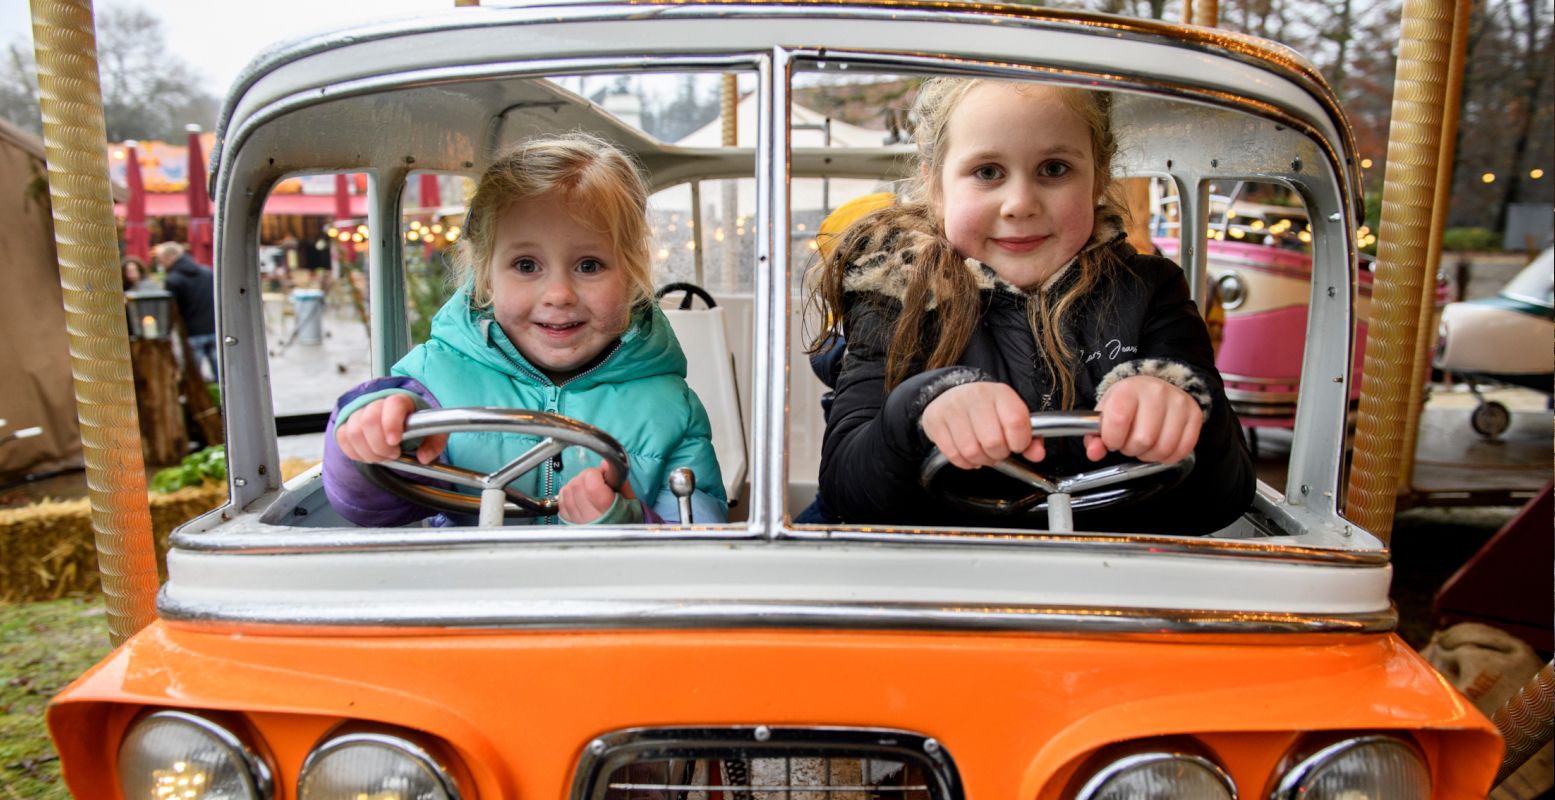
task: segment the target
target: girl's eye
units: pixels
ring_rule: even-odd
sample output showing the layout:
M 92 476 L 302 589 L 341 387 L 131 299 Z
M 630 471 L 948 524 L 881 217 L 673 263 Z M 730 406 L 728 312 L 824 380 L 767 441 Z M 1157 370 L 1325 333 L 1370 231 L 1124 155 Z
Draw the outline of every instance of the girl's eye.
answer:
M 997 180 L 1003 176 L 1003 171 L 999 167 L 992 165 L 981 165 L 974 169 L 972 173 L 975 178 L 988 181 Z
M 577 270 L 581 273 L 586 274 L 593 274 L 603 271 L 605 268 L 604 264 L 599 259 L 587 258 L 580 261 L 577 266 Z
M 539 265 L 533 258 L 519 258 L 514 262 L 513 267 L 517 272 L 526 274 L 539 272 Z
M 1060 161 L 1048 161 L 1039 166 L 1039 174 L 1043 177 L 1054 178 L 1063 176 L 1067 174 L 1071 171 L 1071 167 L 1067 163 Z

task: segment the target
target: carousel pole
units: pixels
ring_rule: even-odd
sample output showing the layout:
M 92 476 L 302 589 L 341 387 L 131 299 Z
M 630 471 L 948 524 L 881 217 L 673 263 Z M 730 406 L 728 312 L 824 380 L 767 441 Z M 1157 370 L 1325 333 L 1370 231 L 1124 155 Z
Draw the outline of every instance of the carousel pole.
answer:
M 93 11 L 90 0 L 33 0 L 31 6 L 49 185 L 95 540 L 111 640 L 116 646 L 154 619 L 158 578 L 127 335 L 116 231 L 106 159 L 106 135 L 97 63 Z
M 1413 476 L 1421 416 L 1425 400 L 1424 386 L 1437 336 L 1436 282 L 1435 277 L 1440 265 L 1444 230 L 1450 198 L 1464 74 L 1471 2 L 1467 0 L 1456 0 L 1440 137 L 1440 155 L 1437 162 L 1436 181 L 1429 236 L 1427 241 L 1426 272 L 1423 280 L 1410 393 L 1405 425 L 1404 445 L 1400 450 L 1399 480 L 1397 494 L 1404 495 L 1413 491 Z
M 1218 0 L 1195 0 L 1192 5 L 1193 19 L 1194 24 L 1205 27 L 1218 27 Z
M 1355 439 L 1353 466 L 1349 478 L 1346 517 L 1386 542 L 1390 540 L 1397 497 L 1399 462 L 1408 407 L 1418 400 L 1411 392 L 1423 276 L 1431 269 L 1427 262 L 1438 166 L 1454 7 L 1432 0 L 1405 0 L 1382 204 L 1378 256 Z

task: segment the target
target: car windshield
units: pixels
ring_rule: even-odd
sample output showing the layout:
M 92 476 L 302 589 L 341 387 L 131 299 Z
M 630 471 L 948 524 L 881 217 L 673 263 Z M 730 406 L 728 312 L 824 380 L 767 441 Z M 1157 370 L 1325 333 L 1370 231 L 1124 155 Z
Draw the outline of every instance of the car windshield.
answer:
M 1219 384 L 1211 335 L 1186 304 L 1205 312 L 1209 287 L 1222 279 L 1221 254 L 1181 245 L 1197 236 L 1224 242 L 1257 235 L 1291 240 L 1302 269 L 1279 263 L 1282 293 L 1304 304 L 1317 274 L 1340 303 L 1314 309 L 1314 325 L 1346 325 L 1354 259 L 1344 189 L 1310 125 L 1276 125 L 1215 95 L 1192 100 L 1124 85 L 1088 94 L 1053 72 L 860 55 L 795 53 L 787 73 L 767 73 L 768 50 L 735 51 L 691 67 L 608 58 L 485 67 L 429 85 L 389 74 L 339 97 L 315 98 L 305 70 L 286 72 L 273 113 L 257 99 L 235 108 L 257 116 L 228 145 L 229 185 L 262 184 L 272 205 L 292 195 L 337 194 L 337 214 L 316 230 L 253 230 L 254 246 L 282 248 L 251 281 L 276 319 L 260 358 L 291 359 L 298 348 L 320 347 L 307 376 L 266 396 L 276 417 L 322 415 L 355 384 L 391 373 L 413 348 L 437 337 L 438 313 L 470 279 L 457 269 L 470 227 L 468 198 L 495 155 L 538 137 L 584 130 L 627 152 L 647 178 L 648 281 L 687 361 L 686 380 L 705 412 L 716 466 L 697 478 L 728 510 L 694 522 L 728 536 L 779 528 L 795 536 L 978 532 L 997 535 L 1051 529 L 1049 494 L 1075 498 L 1061 529 L 1154 535 L 1209 533 L 1231 539 L 1303 534 L 1314 528 L 1291 515 L 1333 515 L 1333 501 L 1302 507 L 1277 502 L 1288 484 L 1336 495 L 1343 428 L 1316 411 L 1290 445 L 1316 448 L 1290 476 L 1282 452 L 1262 475 L 1268 492 L 1254 496 L 1250 469 L 1226 474 L 1205 454 L 1247 451 Z M 979 207 L 973 183 L 1027 168 L 998 143 L 977 145 L 987 160 L 928 168 L 914 161 L 926 132 L 913 110 L 927 87 L 960 86 L 975 108 L 984 92 L 1109 106 L 1118 145 L 1103 194 L 1144 198 L 1097 218 L 1092 195 L 1080 205 L 1087 223 L 1043 269 L 1062 286 L 1091 268 L 1063 266 L 1083 248 L 1107 253 L 1128 281 L 1162 282 L 1191 351 L 1138 340 L 1138 327 L 1160 310 L 1118 287 L 1074 295 L 1073 331 L 1044 344 L 1041 324 L 1007 352 L 994 331 L 974 325 L 961 349 L 988 353 L 964 363 L 929 352 L 889 365 L 871 354 L 892 337 L 938 337 L 938 314 L 1016 299 L 1008 320 L 1026 327 L 1047 301 L 1012 266 L 1058 232 L 1039 222 L 971 241 L 934 198 L 941 191 L 961 210 Z M 919 407 L 905 424 L 915 441 L 900 447 L 881 398 L 934 370 L 966 368 L 1016 390 L 1029 411 L 1090 412 L 1104 385 L 1173 371 L 1182 368 L 1174 389 L 1216 423 L 1215 444 L 1173 473 L 1137 473 L 1119 457 L 1092 462 L 1082 437 L 1100 423 L 1082 414 L 1043 431 L 1043 460 L 974 472 L 960 468 L 922 432 Z M 909 259 L 914 251 L 868 243 L 868 226 L 893 216 L 944 233 L 972 290 L 906 289 L 911 268 L 857 272 L 870 259 Z M 327 479 L 299 485 L 262 514 L 269 525 L 346 526 L 325 498 Z M 1301 370 L 1346 371 L 1345 337 L 1318 353 L 1322 367 L 1304 363 L 1300 335 L 1283 338 L 1294 354 L 1288 384 L 1314 385 L 1315 404 L 1342 414 L 1345 387 L 1301 380 Z M 1151 181 L 1171 197 L 1226 197 L 1173 209 L 1174 230 L 1151 230 Z M 1201 488 L 1235 486 L 1234 497 L 1165 502 L 1195 469 Z M 656 410 L 583 419 L 637 448 L 622 426 L 665 414 Z M 398 138 L 377 134 L 369 121 L 388 107 L 417 121 Z M 232 461 L 236 475 L 259 468 L 239 451 L 268 430 L 235 428 Z M 357 147 L 324 148 L 297 130 L 353 130 Z M 1237 155 L 1217 156 L 1184 130 L 1213 130 Z M 599 457 L 571 447 L 549 463 L 593 466 Z M 1095 166 L 1041 161 L 1044 181 Z M 323 336 L 305 324 L 316 303 L 331 313 Z M 1077 152 L 1090 148 L 1081 116 L 1071 113 Z M 844 442 L 841 432 L 867 418 L 869 436 Z M 556 413 L 579 408 L 560 382 Z M 310 393 L 307 407 L 283 408 L 284 397 Z M 266 283 L 293 262 L 292 285 Z M 541 478 L 533 491 L 553 496 L 561 484 Z M 935 81 L 949 72 L 989 83 Z M 1003 373 L 1010 358 L 1026 365 L 1015 378 Z M 1139 478 L 1139 498 L 1115 477 Z M 668 485 L 636 486 L 639 494 L 668 492 Z M 1271 294 L 1257 287 L 1246 302 L 1264 303 Z M 1295 418 L 1295 392 L 1287 390 L 1286 413 Z M 1205 507 L 1224 513 L 1189 523 Z M 232 419 L 244 420 L 241 391 Z M 249 303 L 242 285 L 230 302 Z M 467 512 L 448 521 L 473 525 Z

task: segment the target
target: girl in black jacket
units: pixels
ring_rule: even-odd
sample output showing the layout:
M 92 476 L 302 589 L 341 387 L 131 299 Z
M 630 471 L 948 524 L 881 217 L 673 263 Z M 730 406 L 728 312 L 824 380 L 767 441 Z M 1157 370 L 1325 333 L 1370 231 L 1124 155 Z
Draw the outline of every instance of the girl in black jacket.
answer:
M 1115 150 L 1108 95 L 1071 88 L 943 77 L 925 83 L 914 106 L 920 184 L 904 201 L 861 219 L 827 246 L 816 297 L 827 319 L 840 319 L 847 346 L 828 419 L 819 480 L 827 509 L 845 523 L 1040 526 L 1042 517 L 980 518 L 927 494 L 918 483 L 919 466 L 934 446 L 961 470 L 978 470 L 1017 454 L 1058 476 L 1081 471 L 1115 452 L 1138 460 L 1173 463 L 1194 452 L 1197 464 L 1182 484 L 1131 505 L 1075 515 L 1082 529 L 1204 534 L 1230 524 L 1250 505 L 1255 479 L 1252 462 L 1213 364 L 1212 347 L 1180 269 L 1165 259 L 1138 254 L 1124 241 L 1111 167 Z M 1032 438 L 1031 411 L 1094 408 L 1102 414 L 1101 432 L 1079 440 Z M 986 470 L 968 478 L 981 488 L 1005 478 Z M 833 342 L 830 332 L 816 342 L 817 350 Z

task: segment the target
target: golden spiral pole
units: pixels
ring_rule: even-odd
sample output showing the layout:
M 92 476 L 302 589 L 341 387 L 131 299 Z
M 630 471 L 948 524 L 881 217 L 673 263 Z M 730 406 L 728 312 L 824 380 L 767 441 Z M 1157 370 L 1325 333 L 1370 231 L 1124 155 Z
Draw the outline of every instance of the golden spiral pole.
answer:
M 1378 256 L 1356 431 L 1353 465 L 1349 478 L 1346 517 L 1386 541 L 1390 540 L 1397 497 L 1398 470 L 1408 404 L 1415 402 L 1409 378 L 1414 361 L 1423 276 L 1429 269 L 1427 262 L 1450 47 L 1454 6 L 1432 0 L 1406 0 L 1403 10 L 1402 35 L 1393 103 L 1380 227 Z
M 1551 722 L 1555 717 L 1555 662 L 1549 662 L 1492 715 L 1492 721 L 1501 733 L 1506 743 L 1503 761 L 1493 785 L 1498 785 L 1513 774 L 1551 739 Z
M 1218 0 L 1194 0 L 1192 7 L 1192 22 L 1196 25 L 1206 27 L 1218 27 Z
M 91 0 L 32 0 L 32 17 L 49 186 L 96 547 L 111 639 L 116 646 L 155 618 L 155 597 L 158 581 L 127 333 L 123 290 L 107 164 L 107 145 L 98 70 Z
M 1424 384 L 1437 337 L 1436 274 L 1441 260 L 1442 238 L 1449 206 L 1466 55 L 1466 51 L 1471 5 L 1470 0 L 1456 0 L 1452 44 L 1448 63 L 1435 191 L 1424 278 L 1423 282 L 1410 395 L 1414 400 L 1407 405 L 1404 444 L 1400 451 L 1398 495 L 1412 491 L 1416 448 L 1424 402 Z

